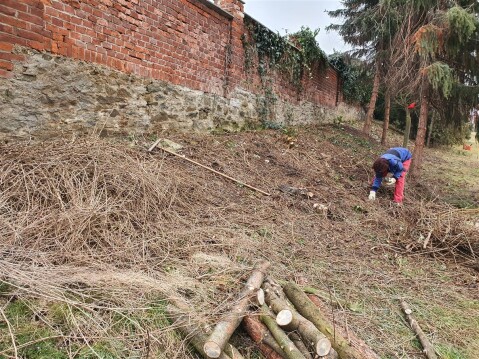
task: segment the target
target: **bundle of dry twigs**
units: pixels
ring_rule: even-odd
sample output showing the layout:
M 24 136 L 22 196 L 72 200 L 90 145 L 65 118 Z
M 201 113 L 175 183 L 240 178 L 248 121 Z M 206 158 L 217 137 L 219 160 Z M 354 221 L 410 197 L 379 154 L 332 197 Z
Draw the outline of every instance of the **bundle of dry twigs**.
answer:
M 127 346 L 116 353 L 143 353 L 149 350 L 171 357 L 181 352 L 177 347 L 169 349 L 174 338 L 161 332 L 170 332 L 168 321 L 159 313 L 163 321 L 156 326 L 156 333 L 149 328 L 152 315 L 148 314 L 156 300 L 185 300 L 185 292 L 200 309 L 214 313 L 208 305 L 207 287 L 193 278 L 201 266 L 180 260 L 200 250 L 213 233 L 225 232 L 223 228 L 212 226 L 202 234 L 201 225 L 197 226 L 199 211 L 191 208 L 196 199 L 191 190 L 192 186 L 201 187 L 195 178 L 186 179 L 172 167 L 165 169 L 162 159 L 152 160 L 150 155 L 119 143 L 89 137 L 71 142 L 58 140 L 42 143 L 4 145 L 0 150 L 0 258 L 0 284 L 5 283 L 10 286 L 8 297 L 27 303 L 33 299 L 36 304 L 31 306 L 37 316 L 51 328 L 55 328 L 55 340 L 64 340 L 67 348 L 74 344 L 81 348 L 95 352 L 90 343 L 103 340 L 120 342 Z M 64 319 L 69 325 L 60 327 L 49 317 L 52 303 L 62 303 Z M 118 338 L 123 326 L 137 332 L 139 336 Z M 230 262 L 229 272 L 234 276 L 235 264 Z
M 408 249 L 425 250 L 437 253 L 445 252 L 474 258 L 478 258 L 479 254 L 479 211 L 476 209 L 461 209 L 455 208 L 443 203 L 440 204 L 432 202 L 419 202 L 417 206 L 412 206 L 405 211 L 405 218 L 409 226 L 402 239 L 403 243 L 406 243 Z

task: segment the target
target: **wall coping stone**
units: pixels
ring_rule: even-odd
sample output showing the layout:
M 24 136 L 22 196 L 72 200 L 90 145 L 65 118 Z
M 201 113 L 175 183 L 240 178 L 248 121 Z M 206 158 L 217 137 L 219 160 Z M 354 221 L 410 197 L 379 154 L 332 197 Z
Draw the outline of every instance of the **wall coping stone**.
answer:
M 195 0 L 195 1 L 200 3 L 215 11 L 216 12 L 230 20 L 231 20 L 235 17 L 232 14 L 226 11 L 220 7 L 211 2 L 207 0 Z

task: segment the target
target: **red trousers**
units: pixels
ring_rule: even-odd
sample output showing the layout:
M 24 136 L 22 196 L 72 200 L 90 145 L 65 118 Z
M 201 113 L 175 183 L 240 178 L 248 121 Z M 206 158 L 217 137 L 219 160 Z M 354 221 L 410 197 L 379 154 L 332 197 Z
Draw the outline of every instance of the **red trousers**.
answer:
M 405 170 L 406 171 L 403 171 L 399 179 L 398 178 L 395 185 L 394 198 L 394 202 L 398 203 L 402 203 L 404 198 L 405 177 L 407 172 L 409 169 L 411 163 L 411 159 L 408 160 L 404 162 L 403 161 L 403 166 Z M 374 183 L 375 179 L 375 177 L 374 176 L 372 183 Z
M 402 203 L 404 196 L 405 178 L 406 174 L 409 169 L 411 163 L 411 159 L 408 160 L 402 163 L 405 170 L 397 180 L 395 185 L 394 198 L 394 202 L 398 203 Z

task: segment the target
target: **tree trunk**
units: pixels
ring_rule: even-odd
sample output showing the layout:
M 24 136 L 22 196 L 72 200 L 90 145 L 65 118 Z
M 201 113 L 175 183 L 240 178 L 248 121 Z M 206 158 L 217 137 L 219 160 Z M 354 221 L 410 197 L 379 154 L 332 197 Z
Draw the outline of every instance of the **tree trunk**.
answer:
M 390 94 L 389 91 L 386 93 L 385 104 L 385 113 L 383 123 L 383 128 L 382 133 L 381 142 L 382 146 L 387 144 L 387 133 L 389 125 L 390 118 L 391 100 Z
M 266 359 L 280 359 L 285 358 L 283 351 L 279 345 L 271 335 L 271 334 L 265 325 L 256 317 L 250 315 L 243 317 L 243 325 L 246 331 L 259 348 L 262 353 Z
M 432 135 L 433 127 L 435 118 L 437 114 L 435 113 L 437 112 L 433 112 L 430 124 L 429 125 L 428 131 L 427 144 L 426 146 L 429 148 L 430 147 L 430 143 Z
M 409 139 L 410 138 L 411 122 L 411 118 L 410 111 L 406 106 L 406 126 L 403 139 L 403 146 L 401 147 L 407 148 Z
M 240 323 L 247 309 L 251 299 L 257 292 L 259 290 L 264 279 L 265 273 L 270 264 L 267 262 L 263 262 L 256 266 L 254 271 L 240 294 L 236 303 L 226 315 L 218 322 L 213 331 L 204 345 L 204 352 L 211 358 L 218 358 L 233 333 Z
M 268 328 L 277 342 L 285 353 L 287 359 L 306 359 L 294 344 L 288 337 L 284 331 L 278 326 L 273 318 L 267 314 L 269 310 L 265 304 L 263 308 L 264 313 L 260 317 L 261 320 Z
M 380 78 L 380 71 L 379 60 L 377 59 L 376 61 L 375 74 L 372 92 L 369 104 L 366 119 L 363 128 L 363 132 L 368 135 L 370 134 L 374 113 L 375 108 L 379 90 Z
M 418 337 L 424 349 L 424 352 L 427 358 L 432 359 L 437 359 L 434 349 L 432 345 L 416 321 L 411 315 L 412 311 L 408 305 L 405 301 L 401 300 L 401 306 L 408 320 L 411 327 L 415 333 Z
M 178 331 L 180 331 L 183 335 L 188 341 L 203 357 L 207 359 L 208 357 L 203 348 L 204 345 L 207 339 L 207 335 L 199 331 L 197 327 L 191 324 L 191 319 L 189 315 L 184 313 L 173 305 L 167 305 L 166 312 L 168 316 L 173 322 Z M 231 359 L 231 357 L 227 355 L 222 351 L 218 357 L 218 358 L 223 359 Z
M 425 142 L 426 129 L 428 116 L 429 96 L 429 85 L 427 79 L 423 76 L 422 84 L 421 89 L 421 102 L 420 113 L 417 136 L 416 137 L 415 146 L 413 154 L 413 158 L 411 166 L 410 174 L 415 177 L 419 176 L 421 171 L 423 159 L 424 146 Z
M 306 319 L 293 308 L 286 301 L 276 294 L 272 286 L 268 283 L 264 283 L 265 300 L 268 305 L 277 315 L 276 323 L 289 331 L 297 331 L 305 343 L 311 344 L 316 354 L 320 356 L 326 356 L 331 350 L 331 343 L 329 339 L 315 327 L 313 323 Z
M 364 359 L 364 357 L 355 349 L 350 346 L 347 340 L 334 330 L 333 325 L 325 318 L 317 307 L 299 287 L 292 283 L 287 283 L 283 288 L 288 298 L 302 315 L 308 319 L 322 332 L 330 339 L 332 346 L 337 352 L 340 358 L 357 359 Z

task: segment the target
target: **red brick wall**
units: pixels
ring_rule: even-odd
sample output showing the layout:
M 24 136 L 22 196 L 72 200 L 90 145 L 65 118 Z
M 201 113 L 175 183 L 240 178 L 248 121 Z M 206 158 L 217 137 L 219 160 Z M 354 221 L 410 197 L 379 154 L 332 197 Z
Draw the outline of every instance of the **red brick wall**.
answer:
M 244 58 L 241 36 L 245 31 L 243 23 L 243 3 L 239 0 L 218 0 L 217 4 L 234 16 L 233 20 L 223 12 L 205 5 L 203 0 L 0 0 L 0 77 L 11 77 L 14 63 L 24 61 L 24 56 L 14 52 L 14 45 L 21 46 L 103 65 L 138 76 L 162 80 L 194 89 L 225 96 L 237 86 L 246 83 L 249 75 L 244 72 Z M 337 80 L 336 71 L 329 69 L 315 72 L 314 78 L 305 82 L 305 94 L 303 99 L 330 106 L 336 105 Z M 285 79 L 278 78 L 276 89 L 287 99 L 298 100 L 294 87 Z
M 322 68 L 318 67 L 313 70 L 313 78 L 305 80 L 304 86 L 306 90 L 307 101 L 308 100 L 315 103 L 320 103 L 334 106 L 343 99 L 339 97 L 338 88 L 339 85 L 338 80 L 338 74 L 332 67 Z
M 318 104 L 330 106 L 334 106 L 342 100 L 342 96 L 338 91 L 338 87 L 340 92 L 340 84 L 338 81 L 338 73 L 329 65 L 322 66 L 315 64 L 310 72 L 305 69 L 301 83 L 301 90 L 298 94 L 298 88 L 284 72 L 278 70 L 274 71 L 270 69 L 266 71 L 266 77 L 271 77 L 274 84 L 273 88 L 277 93 L 281 93 L 282 97 L 286 99 L 290 102 L 297 103 L 301 101 L 309 101 Z M 245 78 L 243 70 L 243 86 L 252 92 L 259 93 L 264 90 L 264 85 L 257 69 L 259 64 L 258 58 L 247 49 L 250 53 L 246 55 L 251 63 L 247 76 Z M 245 40 L 248 47 L 255 47 L 255 44 L 250 30 L 258 26 L 263 26 L 251 17 L 247 16 L 245 20 Z M 266 59 L 266 67 L 269 63 Z

